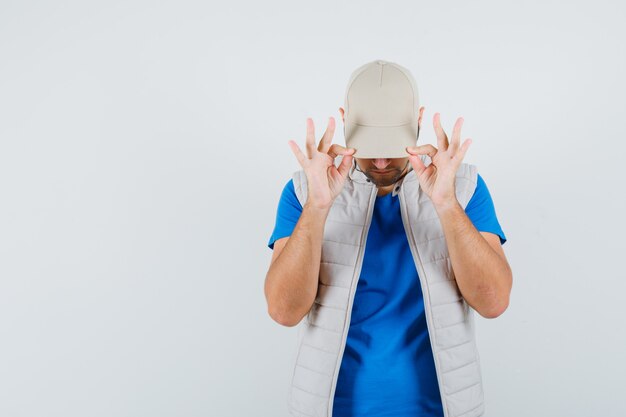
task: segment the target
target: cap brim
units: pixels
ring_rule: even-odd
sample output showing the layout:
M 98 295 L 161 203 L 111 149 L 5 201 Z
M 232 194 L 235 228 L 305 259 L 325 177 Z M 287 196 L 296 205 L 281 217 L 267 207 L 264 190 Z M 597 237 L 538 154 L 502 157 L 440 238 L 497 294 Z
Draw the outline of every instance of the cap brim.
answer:
M 345 133 L 346 147 L 355 148 L 355 152 L 352 156 L 358 158 L 402 158 L 410 156 L 405 147 L 415 146 L 417 142 L 417 124 L 410 123 L 403 125 L 391 127 L 384 127 L 366 126 L 348 123 L 345 124 Z

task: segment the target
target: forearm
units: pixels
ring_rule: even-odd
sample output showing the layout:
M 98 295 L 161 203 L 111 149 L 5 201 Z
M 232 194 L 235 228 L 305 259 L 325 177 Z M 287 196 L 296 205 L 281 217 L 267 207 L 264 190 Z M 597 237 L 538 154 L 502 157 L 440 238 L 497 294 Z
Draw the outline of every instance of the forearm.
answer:
M 267 296 L 270 313 L 274 318 L 287 325 L 296 325 L 310 309 L 317 294 L 323 232 L 329 209 L 322 209 L 311 207 L 305 204 L 300 217 L 291 235 L 279 255 L 269 268 L 266 279 Z
M 512 280 L 512 274 L 507 261 L 498 254 L 494 250 L 474 226 L 456 199 L 453 202 L 435 206 L 442 225 L 454 274 L 460 291 L 468 304 L 484 317 L 495 317 L 507 307 Z

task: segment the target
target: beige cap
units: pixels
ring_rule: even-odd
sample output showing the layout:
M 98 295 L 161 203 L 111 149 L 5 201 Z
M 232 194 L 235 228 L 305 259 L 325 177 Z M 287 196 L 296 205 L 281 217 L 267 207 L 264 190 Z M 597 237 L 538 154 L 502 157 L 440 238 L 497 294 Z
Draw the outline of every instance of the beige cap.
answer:
M 359 158 L 400 158 L 409 156 L 405 149 L 408 146 L 415 146 L 418 138 L 418 118 L 419 102 L 417 86 L 413 77 L 407 69 L 395 63 L 383 60 L 376 60 L 361 66 L 353 72 L 348 83 L 345 96 L 344 131 L 346 146 L 357 149 L 353 156 Z

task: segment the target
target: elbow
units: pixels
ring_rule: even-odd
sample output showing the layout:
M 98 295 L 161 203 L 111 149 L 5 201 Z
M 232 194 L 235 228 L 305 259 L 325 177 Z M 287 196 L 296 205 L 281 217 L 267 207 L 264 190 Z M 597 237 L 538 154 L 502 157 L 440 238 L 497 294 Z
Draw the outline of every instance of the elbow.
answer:
M 286 306 L 283 301 L 275 300 L 272 302 L 268 302 L 268 313 L 272 320 L 281 325 L 287 327 L 292 327 L 297 326 L 308 313 L 310 311 L 310 307 L 303 311 L 303 306 Z
M 498 305 L 492 307 L 488 309 L 486 309 L 479 311 L 482 317 L 489 319 L 493 319 L 497 318 L 503 314 L 506 310 L 508 307 L 508 298 L 506 301 Z
M 510 300 L 510 292 L 507 291 L 507 293 L 501 295 L 488 304 L 485 308 L 478 312 L 484 317 L 488 319 L 493 319 L 497 318 L 503 314 L 508 308 Z
M 309 312 L 313 304 L 313 300 L 303 303 L 299 298 L 295 299 L 286 295 L 285 291 L 272 285 L 272 280 L 269 270 L 265 282 L 265 289 L 264 289 L 267 306 L 267 310 L 268 314 L 272 320 L 281 325 L 287 327 L 293 327 L 298 325 Z M 304 296 L 308 299 L 309 297 Z
M 298 317 L 294 312 L 284 306 L 280 307 L 283 303 L 273 295 L 266 285 L 265 294 L 267 305 L 267 310 L 268 314 L 272 320 L 281 325 L 287 327 L 294 327 L 301 321 L 302 317 Z
M 283 326 L 288 327 L 293 327 L 297 325 L 301 320 L 301 318 L 298 318 L 293 315 L 288 314 L 281 312 L 268 308 L 268 313 L 271 318 L 277 323 Z
M 483 294 L 482 301 L 483 308 L 477 311 L 483 317 L 489 319 L 494 319 L 500 316 L 509 308 L 510 297 L 512 277 L 510 274 L 507 280 L 508 284 L 505 288 L 498 291 L 493 289 Z

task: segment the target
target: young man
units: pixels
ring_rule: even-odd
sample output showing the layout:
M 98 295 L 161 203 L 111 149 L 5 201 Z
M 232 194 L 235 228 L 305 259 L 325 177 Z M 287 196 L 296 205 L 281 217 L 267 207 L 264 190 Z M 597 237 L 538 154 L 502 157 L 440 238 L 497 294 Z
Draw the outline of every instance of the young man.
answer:
M 363 65 L 353 72 L 346 91 L 345 110 L 340 107 L 347 147 L 331 143 L 336 124 L 331 116 L 324 136 L 316 147 L 313 121 L 307 118 L 306 156 L 293 140 L 288 143 L 302 167 L 285 186 L 279 202 L 275 228 L 268 244 L 274 251 L 264 285 L 269 315 L 280 324 L 292 327 L 302 322 L 298 335 L 298 350 L 289 392 L 289 410 L 293 416 L 369 416 L 416 417 L 420 416 L 473 417 L 485 414 L 479 356 L 476 349 L 472 310 L 487 318 L 497 318 L 508 306 L 513 276 L 501 246 L 506 241 L 486 185 L 475 166 L 461 162 L 471 142 L 460 143 L 461 117 L 455 124 L 450 143 L 441 126 L 438 112 L 432 118 L 439 148 L 429 145 L 416 146 L 424 108 L 419 108 L 417 88 L 409 71 L 395 63 L 379 60 Z M 337 167 L 334 161 L 340 154 L 343 158 Z M 424 157 L 429 156 L 432 164 L 425 166 Z

